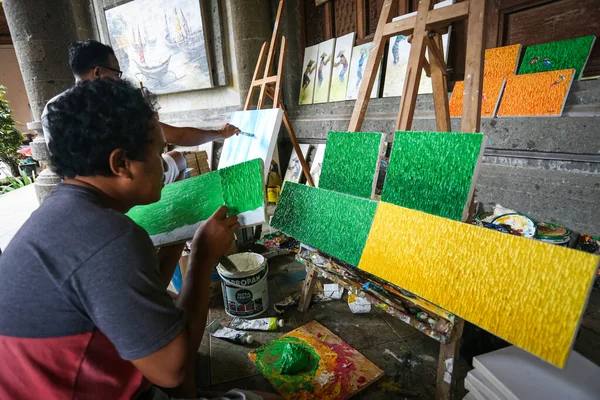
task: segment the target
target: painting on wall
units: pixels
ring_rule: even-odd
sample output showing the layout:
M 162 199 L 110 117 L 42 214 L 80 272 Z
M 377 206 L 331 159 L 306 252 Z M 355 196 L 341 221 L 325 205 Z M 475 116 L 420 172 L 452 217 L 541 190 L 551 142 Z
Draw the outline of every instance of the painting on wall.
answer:
M 318 187 L 325 153 L 326 144 L 317 144 L 311 163 L 310 171 L 313 182 L 316 188 Z
M 305 48 L 304 59 L 302 69 L 302 76 L 299 100 L 299 104 L 312 104 L 314 94 L 318 52 L 318 45 L 314 45 L 309 47 Z
M 329 99 L 329 93 L 333 67 L 333 59 L 335 48 L 335 39 L 330 39 L 330 40 L 323 42 L 318 45 L 318 63 L 316 77 L 316 83 L 314 93 L 314 103 L 326 103 Z
M 299 157 L 295 149 L 293 149 L 284 178 L 284 184 L 288 181 L 299 183 L 303 175 L 302 167 L 300 161 Z M 306 159 L 311 146 L 310 144 L 299 144 L 300 149 L 303 156 Z
M 219 160 L 218 169 L 227 167 L 258 158 L 263 159 L 265 171 L 264 169 L 265 184 L 269 173 L 278 134 L 282 123 L 283 111 L 279 108 L 271 109 L 233 112 L 230 119 L 230 124 L 238 127 L 242 133 L 225 140 Z
M 211 88 L 213 84 L 205 37 L 200 1 L 178 0 L 137 0 L 104 10 L 111 45 L 114 50 L 124 77 L 136 84 L 140 82 L 147 88 L 157 94 L 161 94 Z
M 394 97 L 402 95 L 411 45 L 408 41 L 407 36 L 401 35 L 390 37 L 390 45 L 389 45 L 385 80 L 384 84 L 383 97 Z M 426 74 L 422 71 L 418 94 L 429 94 L 433 93 L 431 78 L 426 76 Z M 447 34 L 442 35 L 443 50 L 445 61 L 448 59 L 449 39 L 451 26 Z M 435 4 L 435 9 L 454 4 L 454 0 L 447 0 L 440 3 Z M 416 15 L 416 11 L 394 18 L 393 21 L 398 21 Z M 424 55 L 428 59 L 427 50 Z
M 365 43 L 365 44 L 357 46 L 353 49 L 353 54 L 350 66 L 349 79 L 346 95 L 346 100 L 353 100 L 357 98 L 370 52 L 372 43 Z M 380 63 L 370 97 L 375 98 L 378 96 L 381 76 L 381 63 Z
M 332 67 L 333 68 L 329 98 L 329 102 L 341 101 L 345 100 L 348 83 L 350 61 L 352 57 L 352 53 L 354 45 L 355 33 L 353 32 L 337 39 L 335 46 L 334 57 Z

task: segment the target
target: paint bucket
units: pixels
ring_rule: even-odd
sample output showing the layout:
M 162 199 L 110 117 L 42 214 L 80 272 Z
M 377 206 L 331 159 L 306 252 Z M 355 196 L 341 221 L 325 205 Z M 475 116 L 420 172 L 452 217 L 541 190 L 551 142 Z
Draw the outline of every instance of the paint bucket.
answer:
M 525 215 L 516 213 L 509 213 L 498 216 L 491 221 L 492 224 L 501 225 L 506 225 L 523 236 L 529 238 L 533 238 L 537 231 L 537 225 L 535 221 L 531 218 Z
M 255 253 L 248 252 L 229 255 L 229 259 L 238 267 L 239 271 L 235 272 L 229 272 L 220 264 L 216 267 L 222 281 L 222 290 L 225 308 L 226 313 L 233 317 L 244 317 L 246 318 L 258 316 L 269 308 L 268 286 L 267 282 L 268 268 L 266 259 L 262 256 Z
M 548 222 L 538 222 L 538 230 L 534 238 L 543 242 L 560 246 L 564 247 L 568 247 L 571 240 L 571 231 L 566 227 L 555 224 Z

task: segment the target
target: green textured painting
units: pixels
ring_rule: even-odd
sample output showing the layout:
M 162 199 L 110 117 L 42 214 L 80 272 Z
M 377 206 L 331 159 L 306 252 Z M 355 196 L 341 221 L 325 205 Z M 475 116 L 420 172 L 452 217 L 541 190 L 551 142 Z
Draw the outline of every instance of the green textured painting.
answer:
M 377 176 L 379 168 L 379 158 L 383 148 L 384 142 L 382 133 L 359 132 L 329 132 L 319 183 L 318 187 L 365 198 L 373 198 Z
M 162 191 L 160 201 L 149 205 L 135 207 L 126 214 L 135 222 L 146 230 L 156 246 L 179 242 L 191 238 L 200 224 L 205 221 L 221 206 L 227 206 L 231 213 L 237 214 L 241 226 L 251 226 L 264 223 L 266 219 L 265 194 L 263 172 L 263 163 L 261 159 L 256 159 L 168 185 Z
M 271 222 L 271 226 L 302 242 L 314 247 L 354 266 L 358 265 L 376 210 L 377 202 L 327 190 L 294 183 L 287 181 L 279 203 Z
M 483 151 L 484 135 L 477 133 L 418 132 L 397 131 L 395 136 L 381 200 L 400 206 L 459 221 L 462 219 L 475 183 L 473 179 L 478 162 Z
M 527 47 L 521 64 L 518 71 L 518 75 L 575 68 L 575 78 L 577 80 L 581 79 L 585 65 L 588 59 L 596 38 L 594 35 L 535 45 Z

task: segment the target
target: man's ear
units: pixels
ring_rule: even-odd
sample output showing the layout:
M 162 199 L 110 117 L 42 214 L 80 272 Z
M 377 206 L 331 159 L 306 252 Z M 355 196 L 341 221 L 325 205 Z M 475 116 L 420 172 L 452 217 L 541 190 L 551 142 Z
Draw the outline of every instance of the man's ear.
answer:
M 115 176 L 130 179 L 132 179 L 131 164 L 129 159 L 125 154 L 124 150 L 120 149 L 116 149 L 111 152 L 109 159 L 109 164 L 112 172 Z
M 92 78 L 95 79 L 101 78 L 101 67 L 97 66 L 91 70 L 91 72 Z

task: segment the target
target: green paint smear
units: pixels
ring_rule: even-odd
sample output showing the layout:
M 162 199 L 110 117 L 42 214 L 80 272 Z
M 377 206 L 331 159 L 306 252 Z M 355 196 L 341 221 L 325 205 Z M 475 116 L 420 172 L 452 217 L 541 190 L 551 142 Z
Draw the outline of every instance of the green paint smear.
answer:
M 518 71 L 518 75 L 575 68 L 576 71 L 575 76 L 576 80 L 580 79 L 584 67 L 595 39 L 594 35 L 582 37 L 554 42 L 536 45 L 527 47 L 522 62 Z M 533 59 L 538 61 L 531 64 Z M 549 61 L 544 63 L 545 58 Z
M 263 183 L 263 164 L 261 159 L 256 159 L 165 186 L 162 191 L 160 201 L 149 205 L 134 207 L 127 214 L 131 219 L 146 230 L 150 236 L 172 231 L 183 226 L 193 225 L 201 221 L 207 220 L 220 206 L 224 205 L 230 208 L 231 212 L 237 214 L 256 209 L 264 205 L 265 197 Z
M 329 132 L 326 150 L 318 187 L 369 199 L 372 195 L 376 171 L 380 153 L 382 134 L 366 132 Z
M 305 342 L 295 337 L 283 337 L 272 341 L 262 346 L 255 351 L 257 368 L 275 387 L 279 388 L 281 392 L 293 393 L 294 391 L 301 390 L 311 391 L 313 387 L 310 382 L 312 377 L 314 377 L 319 364 L 320 358 L 313 348 Z M 292 373 L 282 372 L 282 361 L 291 350 L 304 353 L 302 361 L 298 363 L 301 368 L 297 372 L 303 373 Z
M 381 200 L 404 207 L 459 221 L 462 219 L 463 210 L 467 202 L 475 168 L 478 160 L 483 138 L 483 134 L 435 132 L 407 132 L 396 132 Z
M 272 219 L 271 226 L 307 244 L 327 253 L 352 265 L 357 266 L 360 260 L 375 213 L 377 202 L 331 191 L 298 184 L 287 181 L 278 206 Z
M 296 374 L 300 372 L 306 372 L 312 370 L 316 370 L 317 363 L 311 353 L 303 346 L 293 343 L 287 343 L 284 348 L 278 365 L 281 369 L 281 373 L 287 375 Z

